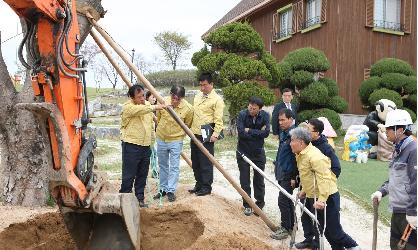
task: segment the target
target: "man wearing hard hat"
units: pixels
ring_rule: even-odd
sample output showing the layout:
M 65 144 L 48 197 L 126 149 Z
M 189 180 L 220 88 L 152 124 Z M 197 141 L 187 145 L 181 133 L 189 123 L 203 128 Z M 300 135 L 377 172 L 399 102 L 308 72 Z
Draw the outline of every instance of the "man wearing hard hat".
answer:
M 395 149 L 393 153 L 393 158 L 389 165 L 389 180 L 384 183 L 379 190 L 372 194 L 371 199 L 375 202 L 379 203 L 382 197 L 389 195 L 389 207 L 392 212 L 391 225 L 391 232 L 390 245 L 391 249 L 398 249 L 398 244 L 402 237 L 406 242 L 406 249 L 416 249 L 417 239 L 416 237 L 417 217 L 417 145 L 412 136 L 412 128 L 411 130 L 412 121 L 408 111 L 397 109 L 392 111 L 388 112 L 385 123 L 387 139 L 395 145 Z M 404 234 L 411 226 L 413 229 L 408 239 L 403 237 Z

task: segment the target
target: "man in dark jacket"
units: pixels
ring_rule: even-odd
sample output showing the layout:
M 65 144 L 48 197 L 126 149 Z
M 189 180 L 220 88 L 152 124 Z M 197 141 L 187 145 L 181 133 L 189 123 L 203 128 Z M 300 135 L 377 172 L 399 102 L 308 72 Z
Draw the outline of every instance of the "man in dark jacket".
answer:
M 268 137 L 270 129 L 270 125 L 269 122 L 270 118 L 268 113 L 261 109 L 263 106 L 263 102 L 261 98 L 257 97 L 251 97 L 249 100 L 248 108 L 241 111 L 240 112 L 237 119 L 238 141 L 237 150 L 237 162 L 240 173 L 240 181 L 241 187 L 251 198 L 250 165 L 242 159 L 239 153 L 244 154 L 257 166 L 264 171 L 265 167 L 266 159 L 264 148 L 264 139 Z M 261 210 L 265 204 L 264 200 L 265 190 L 264 178 L 256 171 L 254 171 L 253 179 L 254 195 L 257 205 Z M 243 198 L 244 214 L 248 216 L 252 215 L 252 209 Z
M 297 169 L 295 156 L 290 147 L 290 136 L 289 132 L 294 128 L 294 122 L 293 113 L 290 109 L 282 108 L 278 114 L 278 120 L 281 130 L 279 137 L 280 141 L 275 164 L 275 176 L 280 186 L 284 188 L 291 195 L 296 185 L 296 175 Z M 281 240 L 286 238 L 289 236 L 294 225 L 294 206 L 292 200 L 288 198 L 282 193 L 280 192 L 278 199 L 278 204 L 281 216 L 281 227 L 270 236 L 274 239 Z
M 319 149 L 321 152 L 323 154 L 329 158 L 331 162 L 331 170 L 338 179 L 341 172 L 341 166 L 338 158 L 332 146 L 328 143 L 327 139 L 322 133 L 324 129 L 324 125 L 322 121 L 318 119 L 314 118 L 309 120 L 308 127 L 311 134 L 312 142 L 311 140 L 312 145 Z M 301 242 L 295 244 L 296 249 L 303 249 L 312 247 L 312 245 L 317 245 L 313 241 L 315 234 L 315 229 L 311 219 L 306 213 L 302 213 L 301 220 L 305 239 Z M 311 199 L 306 199 L 305 205 L 309 210 L 313 210 L 313 203 Z
M 290 109 L 293 113 L 293 117 L 294 121 L 293 120 L 293 125 L 297 124 L 297 118 L 296 120 L 298 109 L 297 105 L 291 102 L 293 98 L 293 94 L 292 90 L 288 88 L 284 88 L 281 92 L 282 92 L 282 102 L 277 103 L 274 107 L 272 114 L 272 131 L 273 135 L 278 136 L 280 135 L 280 130 L 281 130 L 279 125 L 278 120 L 279 111 L 284 108 Z

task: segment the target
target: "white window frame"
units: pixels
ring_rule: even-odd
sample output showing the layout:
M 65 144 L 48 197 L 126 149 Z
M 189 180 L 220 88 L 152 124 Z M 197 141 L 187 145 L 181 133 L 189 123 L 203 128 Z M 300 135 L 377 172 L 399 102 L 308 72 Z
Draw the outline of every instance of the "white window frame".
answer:
M 307 28 L 316 24 L 319 24 L 321 19 L 321 13 L 322 1 L 320 0 L 307 0 L 306 3 L 306 15 L 304 28 Z
M 279 13 L 280 26 L 279 29 L 279 35 L 278 37 L 279 39 L 287 37 L 291 35 L 292 31 L 292 17 L 293 13 L 292 12 L 292 8 L 289 8 Z
M 401 23 L 401 0 L 374 0 L 374 27 L 379 28 L 398 31 L 402 31 L 403 29 Z

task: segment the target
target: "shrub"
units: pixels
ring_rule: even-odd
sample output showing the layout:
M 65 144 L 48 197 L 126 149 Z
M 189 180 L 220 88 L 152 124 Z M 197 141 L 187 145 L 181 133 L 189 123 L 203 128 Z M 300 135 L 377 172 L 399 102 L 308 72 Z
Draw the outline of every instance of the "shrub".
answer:
M 324 84 L 327 88 L 329 97 L 337 96 L 339 92 L 339 88 L 335 80 L 328 78 L 322 78 L 318 80 L 320 81 L 319 82 Z
M 227 59 L 228 55 L 225 53 L 209 53 L 200 60 L 197 64 L 197 68 L 198 68 L 200 72 L 210 72 L 212 73 L 219 70 L 222 66 L 225 60 Z
M 409 108 L 413 110 L 417 110 L 417 95 L 415 94 L 411 94 L 413 95 L 409 95 L 408 98 L 403 100 L 404 102 L 404 106 Z
M 211 32 L 205 40 L 205 42 L 212 46 L 212 47 L 225 49 L 228 52 L 244 52 L 248 53 L 257 52 L 263 52 L 264 44 L 260 35 L 247 23 L 241 23 L 235 22 L 223 26 L 216 29 L 215 31 Z
M 194 53 L 192 57 L 191 61 L 194 66 L 197 66 L 198 62 L 204 57 L 208 54 L 209 54 L 209 50 L 208 50 L 206 45 L 199 51 Z
M 338 96 L 334 96 L 329 99 L 327 107 L 330 109 L 334 110 L 339 113 L 342 113 L 347 110 L 348 104 L 342 97 Z
M 370 73 L 371 76 L 381 76 L 387 73 L 398 73 L 403 74 L 408 76 L 412 75 L 416 75 L 412 67 L 406 62 L 402 60 L 394 58 L 385 58 L 378 61 L 374 64 L 372 65 Z
M 227 59 L 224 63 L 220 72 L 220 77 L 225 78 L 234 83 L 240 82 L 244 80 L 248 80 L 260 77 L 266 80 L 271 81 L 271 75 L 265 64 L 262 61 L 250 59 L 240 56 L 233 54 L 229 54 Z
M 313 117 L 316 111 L 317 110 L 313 110 L 307 109 L 305 110 L 304 110 L 298 113 L 298 117 L 300 123 L 301 122 L 307 121 Z
M 417 92 L 417 77 L 415 76 L 408 76 L 407 79 L 407 81 L 404 86 L 404 91 L 408 94 L 416 94 Z
M 277 64 L 277 75 L 272 75 L 273 79 L 277 77 L 277 81 L 270 82 L 269 87 L 272 88 L 284 88 L 287 82 L 289 81 L 292 74 L 293 73 L 292 68 L 290 64 L 285 62 L 282 62 Z
M 361 101 L 364 105 L 369 105 L 369 97 L 372 92 L 380 88 L 380 84 L 382 80 L 382 78 L 378 77 L 371 77 L 363 81 L 359 89 L 359 94 Z
M 342 126 L 342 123 L 340 117 L 336 111 L 329 109 L 325 108 L 323 109 L 319 109 L 315 114 L 315 118 L 319 117 L 323 117 L 322 116 L 327 118 L 334 129 L 337 130 Z
M 382 80 L 380 85 L 385 88 L 397 91 L 397 92 L 401 92 L 403 88 L 408 82 L 408 80 L 409 80 L 407 76 L 399 73 L 387 73 L 382 76 Z
M 372 106 L 378 101 L 381 99 L 387 99 L 392 101 L 396 104 L 397 108 L 401 108 L 403 106 L 403 102 L 401 96 L 401 95 L 396 92 L 395 91 L 384 88 L 383 88 L 373 91 L 372 93 L 369 97 L 368 101 L 370 106 Z
M 415 112 L 410 109 L 403 107 L 402 109 L 406 110 L 410 115 L 413 123 L 414 122 L 415 122 L 417 118 L 417 116 Z
M 293 70 L 303 70 L 311 72 L 318 72 L 325 71 L 329 69 L 330 65 L 324 53 L 322 51 L 312 48 L 308 47 L 304 48 L 298 49 L 288 53 L 287 55 L 283 60 L 283 61 L 291 64 Z
M 313 82 L 314 80 L 314 74 L 310 72 L 302 70 L 298 71 L 295 71 L 293 75 L 290 78 L 291 83 L 295 84 L 298 88 L 303 88 L 307 86 Z
M 253 96 L 257 96 L 263 99 L 265 105 L 272 105 L 275 99 L 275 95 L 269 88 L 262 86 L 255 82 L 245 81 L 240 83 L 223 88 L 224 97 L 230 103 L 229 110 L 230 117 L 236 118 L 240 110 L 241 110 L 247 107 L 249 97 Z
M 318 82 L 314 82 L 307 87 L 301 90 L 300 95 L 301 101 L 308 103 L 310 103 L 316 105 L 325 105 L 329 99 L 328 94 L 328 90 L 326 86 L 322 83 Z

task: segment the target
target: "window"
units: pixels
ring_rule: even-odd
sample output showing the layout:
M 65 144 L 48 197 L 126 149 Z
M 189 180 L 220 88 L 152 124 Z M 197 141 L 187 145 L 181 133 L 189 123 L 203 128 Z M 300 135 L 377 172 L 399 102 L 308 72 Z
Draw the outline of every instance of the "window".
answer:
M 278 37 L 280 39 L 291 35 L 292 29 L 292 9 L 288 9 L 283 12 L 279 13 L 280 17 L 280 29 Z
M 374 14 L 373 25 L 374 27 L 397 31 L 403 31 L 403 27 L 402 27 L 400 19 L 401 15 L 401 0 L 375 0 L 374 5 Z
M 319 24 L 321 20 L 321 0 L 307 0 L 306 3 L 306 20 L 303 28 L 307 28 L 316 24 Z

